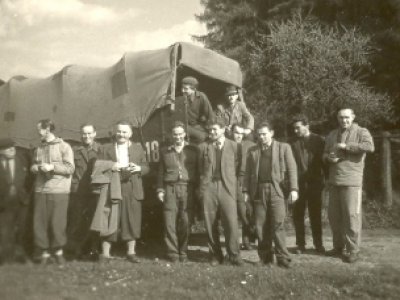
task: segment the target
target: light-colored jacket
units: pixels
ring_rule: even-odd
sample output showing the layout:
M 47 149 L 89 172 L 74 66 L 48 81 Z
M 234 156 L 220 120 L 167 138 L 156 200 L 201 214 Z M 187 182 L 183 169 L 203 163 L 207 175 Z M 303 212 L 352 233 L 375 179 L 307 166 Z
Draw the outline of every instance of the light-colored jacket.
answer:
M 35 149 L 33 157 L 33 163 L 31 170 L 39 165 L 43 163 L 54 164 L 54 170 L 48 173 L 44 173 L 39 171 L 36 175 L 35 186 L 35 192 L 47 194 L 70 194 L 72 175 L 74 171 L 74 160 L 73 151 L 70 145 L 62 140 L 61 138 L 55 138 L 52 142 L 44 143 L 42 145 Z
M 366 153 L 372 153 L 374 150 L 374 144 L 373 139 L 369 131 L 365 128 L 361 127 L 357 124 L 353 123 L 349 130 L 345 141 L 341 141 L 341 136 L 340 129 L 334 130 L 327 135 L 325 142 L 325 147 L 323 156 L 323 160 L 329 164 L 329 182 L 331 185 L 342 186 L 362 186 L 364 165 Z M 337 163 L 328 163 L 327 158 L 330 153 L 335 153 L 339 160 Z M 342 150 L 343 149 L 338 150 L 336 145 L 343 142 L 346 144 L 346 149 Z
M 245 103 L 241 101 L 237 101 L 232 109 L 227 106 L 222 104 L 217 106 L 216 116 L 224 118 L 226 126 L 227 125 L 239 124 L 245 128 L 249 129 L 254 130 L 254 119 L 253 117 L 247 108 Z

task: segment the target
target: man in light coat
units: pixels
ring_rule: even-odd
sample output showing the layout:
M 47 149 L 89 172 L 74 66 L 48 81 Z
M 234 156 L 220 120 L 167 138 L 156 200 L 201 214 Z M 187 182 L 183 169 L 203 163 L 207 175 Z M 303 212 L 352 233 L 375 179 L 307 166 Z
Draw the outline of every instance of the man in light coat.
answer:
M 361 127 L 354 122 L 355 114 L 353 110 L 349 107 L 343 107 L 338 110 L 337 117 L 339 128 L 335 129 L 327 136 L 323 155 L 323 159 L 329 166 L 329 220 L 333 237 L 333 249 L 325 254 L 329 256 L 343 257 L 344 262 L 353 263 L 359 260 L 359 248 L 361 236 L 362 220 L 362 188 L 365 154 L 374 152 L 374 143 L 370 132 L 365 128 Z

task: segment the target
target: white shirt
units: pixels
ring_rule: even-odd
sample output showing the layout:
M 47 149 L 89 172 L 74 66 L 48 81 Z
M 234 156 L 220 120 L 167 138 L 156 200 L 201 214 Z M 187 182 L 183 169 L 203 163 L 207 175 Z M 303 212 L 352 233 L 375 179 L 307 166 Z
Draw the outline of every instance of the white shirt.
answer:
M 125 144 L 116 144 L 116 151 L 117 161 L 121 166 L 122 167 L 128 167 L 129 163 L 129 156 L 128 152 L 129 144 L 127 143 L 123 143 Z
M 213 144 L 220 149 L 222 149 L 223 145 L 224 147 L 225 140 L 225 136 L 224 136 L 222 137 L 221 138 L 221 139 L 214 142 Z M 218 143 L 219 141 L 220 145 L 218 146 L 217 142 Z

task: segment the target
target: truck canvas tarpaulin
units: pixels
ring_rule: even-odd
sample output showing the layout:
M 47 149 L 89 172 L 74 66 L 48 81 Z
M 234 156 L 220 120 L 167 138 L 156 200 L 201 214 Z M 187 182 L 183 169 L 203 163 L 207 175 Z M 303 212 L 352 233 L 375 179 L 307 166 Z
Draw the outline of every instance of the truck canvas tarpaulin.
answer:
M 91 123 L 97 126 L 97 137 L 102 138 L 110 136 L 113 125 L 121 119 L 127 119 L 136 127 L 142 127 L 147 123 L 155 111 L 173 102 L 179 82 L 183 75 L 194 74 L 203 77 L 211 94 L 214 87 L 222 84 L 233 84 L 241 88 L 242 82 L 242 74 L 238 63 L 232 60 L 207 49 L 187 43 L 177 43 L 165 49 L 135 52 L 125 54 L 121 60 L 111 67 L 103 68 L 82 67 L 73 65 L 64 67 L 61 71 L 47 78 L 40 79 L 17 76 L 0 86 L 0 138 L 11 137 L 19 147 L 30 148 L 38 142 L 37 123 L 40 119 L 49 118 L 56 122 L 56 134 L 64 139 L 74 141 L 80 141 L 80 124 Z

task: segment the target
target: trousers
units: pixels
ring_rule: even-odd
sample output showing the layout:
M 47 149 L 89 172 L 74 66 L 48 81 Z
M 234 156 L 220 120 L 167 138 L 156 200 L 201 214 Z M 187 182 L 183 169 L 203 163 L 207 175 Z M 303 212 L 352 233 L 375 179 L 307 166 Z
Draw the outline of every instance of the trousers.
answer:
M 328 216 L 333 238 L 333 245 L 334 249 L 341 250 L 346 249 L 347 252 L 352 253 L 356 253 L 359 251 L 359 247 L 361 240 L 362 216 L 362 187 L 337 186 L 331 185 L 329 189 L 329 199 Z
M 66 232 L 67 222 L 67 213 L 69 198 L 69 194 L 51 194 L 35 193 L 34 200 L 34 238 L 35 246 L 42 250 L 52 249 L 53 250 L 61 248 L 66 244 L 67 238 Z
M 275 246 L 275 253 L 277 260 L 290 260 L 290 256 L 286 246 L 286 237 L 284 227 L 284 222 L 286 215 L 286 207 L 284 198 L 278 195 L 272 183 L 259 183 L 258 197 L 254 201 L 254 209 L 256 232 L 258 240 L 258 254 L 261 260 L 270 261 L 274 252 L 272 246 L 273 242 Z
M 187 185 L 171 183 L 166 185 L 165 189 L 166 193 L 163 211 L 164 216 L 165 230 L 164 238 L 167 249 L 167 254 L 170 258 L 179 257 L 187 257 L 188 242 L 191 226 L 193 224 L 194 212 L 193 204 L 194 198 L 194 191 L 192 185 Z
M 322 240 L 322 185 L 315 184 L 315 185 L 299 181 L 299 198 L 293 205 L 293 219 L 295 227 L 296 235 L 296 245 L 301 246 L 306 246 L 305 235 L 305 213 L 307 208 L 308 210 L 314 246 L 319 247 L 323 245 Z
M 220 240 L 219 224 L 218 222 L 220 218 L 224 232 L 227 254 L 233 259 L 239 257 L 240 251 L 238 237 L 237 201 L 229 193 L 222 181 L 212 181 L 204 192 L 203 199 L 203 203 L 204 217 L 208 240 L 208 245 L 210 254 L 220 260 L 223 258 Z

